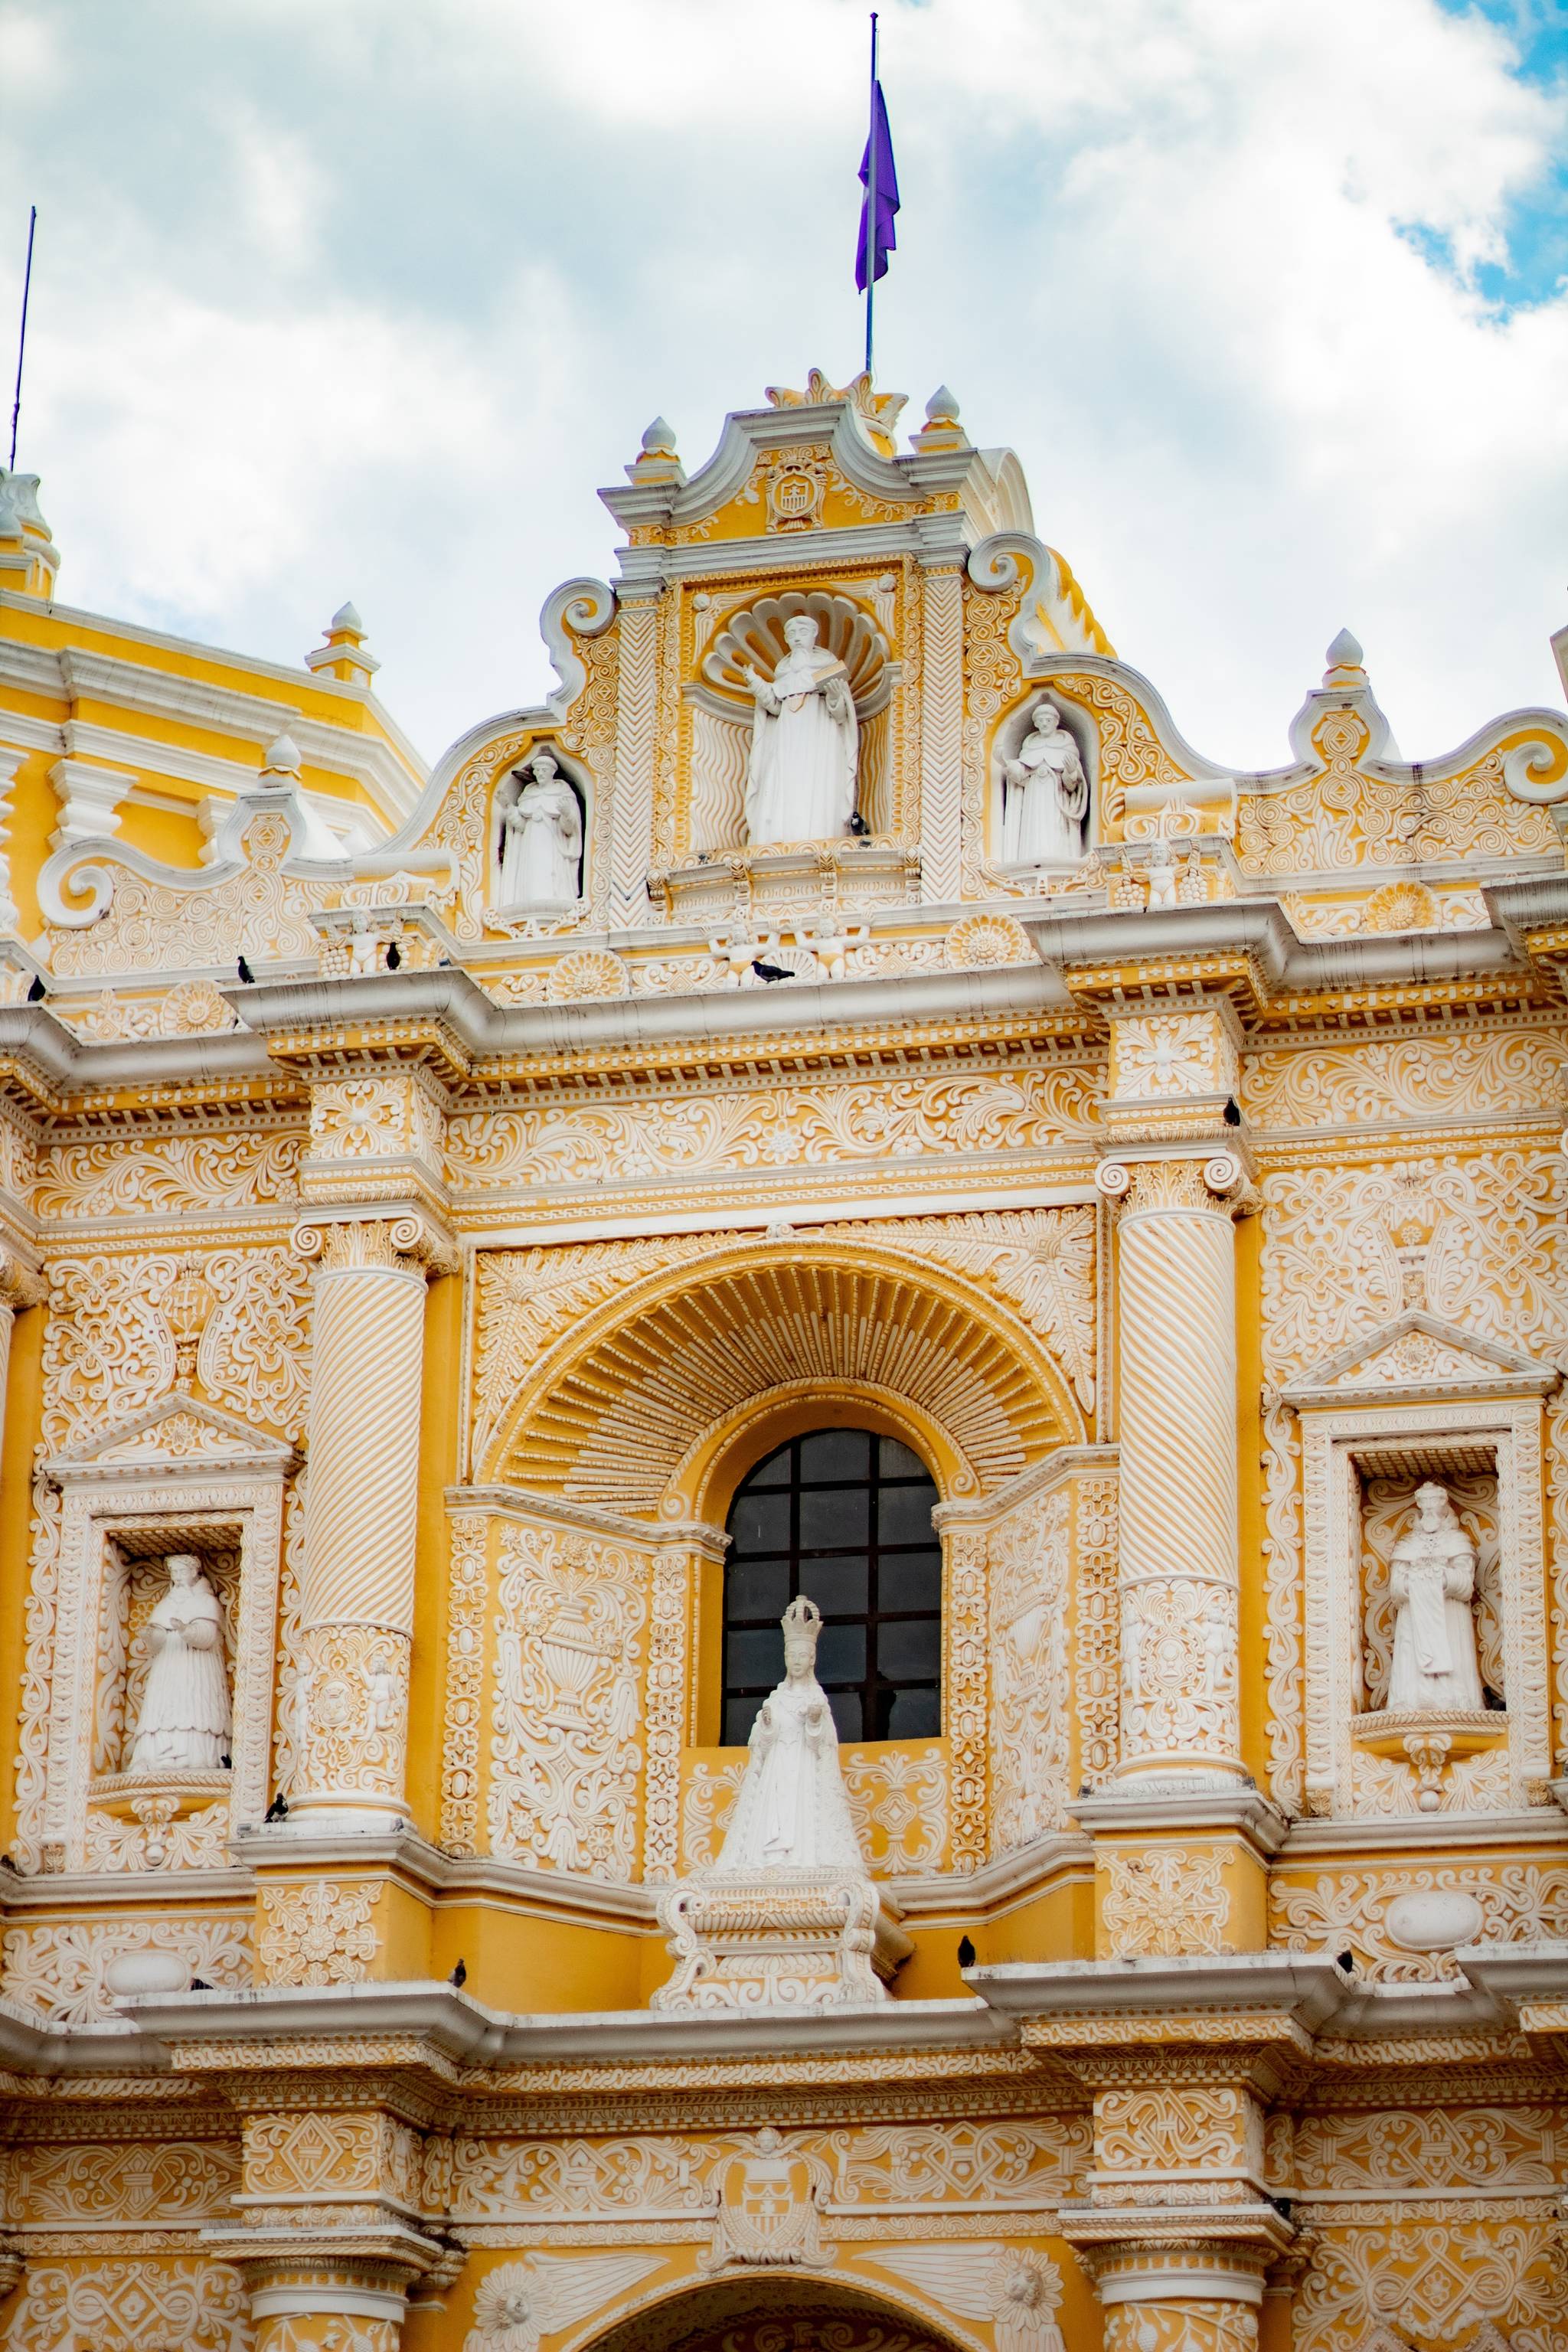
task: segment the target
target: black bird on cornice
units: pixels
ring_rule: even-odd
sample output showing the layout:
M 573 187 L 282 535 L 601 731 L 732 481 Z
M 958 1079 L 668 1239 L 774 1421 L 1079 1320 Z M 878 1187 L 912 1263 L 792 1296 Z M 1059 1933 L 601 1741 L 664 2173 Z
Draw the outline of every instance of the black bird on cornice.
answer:
M 237 956 L 237 978 L 241 983 L 253 983 L 255 976 L 245 957 L 242 953 Z
M 289 1808 L 283 1793 L 280 1790 L 275 1796 L 268 1809 L 264 1817 L 265 1822 L 269 1823 L 281 1822 L 288 1817 Z
M 449 1975 L 448 1982 L 456 1989 L 461 1990 L 466 1982 L 468 1974 L 464 1959 L 460 1957 Z
M 777 982 L 796 977 L 792 971 L 755 958 L 750 966 L 753 974 L 766 982 Z
M 28 1003 L 37 1003 L 43 1001 L 47 994 L 47 986 L 41 975 L 35 975 L 26 993 Z
M 385 952 L 385 968 L 390 971 L 400 969 L 402 961 L 401 952 L 395 940 L 392 940 L 388 944 Z
M 975 1948 L 966 1934 L 960 1940 L 958 1948 L 958 1960 L 961 1969 L 967 1969 L 974 1965 L 976 1958 Z

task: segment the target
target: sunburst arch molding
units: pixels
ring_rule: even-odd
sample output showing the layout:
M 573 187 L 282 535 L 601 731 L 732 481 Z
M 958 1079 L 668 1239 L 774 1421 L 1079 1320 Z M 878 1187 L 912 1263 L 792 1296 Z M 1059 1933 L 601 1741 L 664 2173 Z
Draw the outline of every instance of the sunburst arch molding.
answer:
M 976 1284 L 888 1244 L 797 1236 L 727 1244 L 701 1261 L 651 1272 L 595 1308 L 542 1354 L 524 1378 L 479 1471 L 481 1478 L 630 1515 L 660 1518 L 705 1517 L 763 1444 L 828 1412 L 838 1421 L 856 1412 L 925 1453 L 945 1500 L 989 1495 L 1058 1448 L 1088 1435 L 1063 1368 L 1012 1308 Z

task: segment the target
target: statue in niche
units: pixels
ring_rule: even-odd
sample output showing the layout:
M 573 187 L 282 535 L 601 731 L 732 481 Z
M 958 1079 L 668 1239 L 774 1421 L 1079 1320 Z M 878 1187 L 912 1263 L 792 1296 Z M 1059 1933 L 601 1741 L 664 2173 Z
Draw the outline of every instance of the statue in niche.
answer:
M 746 837 L 752 845 L 840 838 L 848 831 L 855 808 L 859 730 L 845 665 L 818 646 L 818 625 L 809 614 L 797 614 L 784 623 L 787 651 L 768 681 L 748 664 L 743 672 L 754 698 L 753 730 L 745 800 Z
M 500 886 L 500 902 L 506 906 L 563 905 L 577 901 L 583 840 L 582 814 L 576 793 L 550 752 L 542 749 L 522 767 L 514 772 L 520 790 L 501 811 L 502 835 Z
M 763 1703 L 752 1729 L 747 1765 L 716 1867 L 720 1874 L 803 1869 L 864 1871 L 865 1865 L 849 1812 L 839 1761 L 837 1735 L 828 1701 L 816 1677 L 815 1660 L 822 1618 L 816 1606 L 803 1596 L 792 1601 L 782 1620 L 786 1675 Z
M 231 1715 L 220 1603 L 195 1555 L 171 1555 L 166 1561 L 170 1584 L 147 1620 L 146 1637 L 152 1656 L 134 1735 L 131 1765 L 132 1772 L 211 1771 L 223 1766 L 230 1745 Z
M 1004 837 L 1004 863 L 1022 865 L 1082 857 L 1089 788 L 1074 738 L 1061 724 L 1058 707 L 1047 699 L 1036 708 L 1031 727 L 1016 757 L 1003 762 L 1007 787 Z
M 1477 1550 L 1458 1520 L 1446 1487 L 1427 1481 L 1415 1491 L 1416 1521 L 1395 1544 L 1390 1564 L 1390 1591 L 1396 1614 L 1386 1706 L 1390 1711 L 1480 1711 L 1484 1706 L 1472 1603 L 1476 1588 Z

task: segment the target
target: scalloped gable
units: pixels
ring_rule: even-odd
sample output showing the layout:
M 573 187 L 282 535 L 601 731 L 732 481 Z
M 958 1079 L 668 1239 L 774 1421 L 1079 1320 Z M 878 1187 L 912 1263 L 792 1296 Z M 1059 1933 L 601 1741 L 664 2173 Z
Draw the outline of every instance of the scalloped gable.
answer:
M 150 1471 L 212 1469 L 286 1472 L 296 1463 L 295 1449 L 288 1442 L 260 1431 L 183 1390 L 176 1390 L 138 1414 L 114 1423 L 93 1439 L 70 1447 L 47 1463 L 47 1474 L 58 1482 Z
M 1561 1370 L 1502 1344 L 1481 1338 L 1421 1310 L 1409 1309 L 1369 1336 L 1341 1349 L 1281 1391 L 1285 1402 L 1300 1409 L 1356 1402 L 1409 1402 L 1446 1395 L 1507 1398 L 1546 1393 L 1559 1384 Z

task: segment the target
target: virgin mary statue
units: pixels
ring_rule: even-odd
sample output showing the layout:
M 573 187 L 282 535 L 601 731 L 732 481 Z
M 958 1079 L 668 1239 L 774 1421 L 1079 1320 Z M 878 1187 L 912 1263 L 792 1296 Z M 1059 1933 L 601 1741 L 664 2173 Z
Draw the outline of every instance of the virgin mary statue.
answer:
M 169 1586 L 147 1620 L 146 1638 L 152 1655 L 136 1727 L 130 1769 L 135 1773 L 218 1769 L 229 1747 L 231 1719 L 220 1604 L 195 1556 L 174 1555 L 168 1558 Z
M 791 1602 L 782 1621 L 786 1675 L 763 1704 L 752 1729 L 746 1769 L 716 1867 L 718 1874 L 746 1874 L 794 1869 L 865 1872 L 865 1864 L 854 1828 L 840 1769 L 837 1731 L 828 1701 L 815 1675 L 815 1660 L 822 1613 L 803 1595 Z
M 754 698 L 753 730 L 745 802 L 747 837 L 752 845 L 840 838 L 847 830 L 855 807 L 858 724 L 844 664 L 817 646 L 817 622 L 808 614 L 796 614 L 784 624 L 787 651 L 769 681 L 748 665 L 744 673 Z

